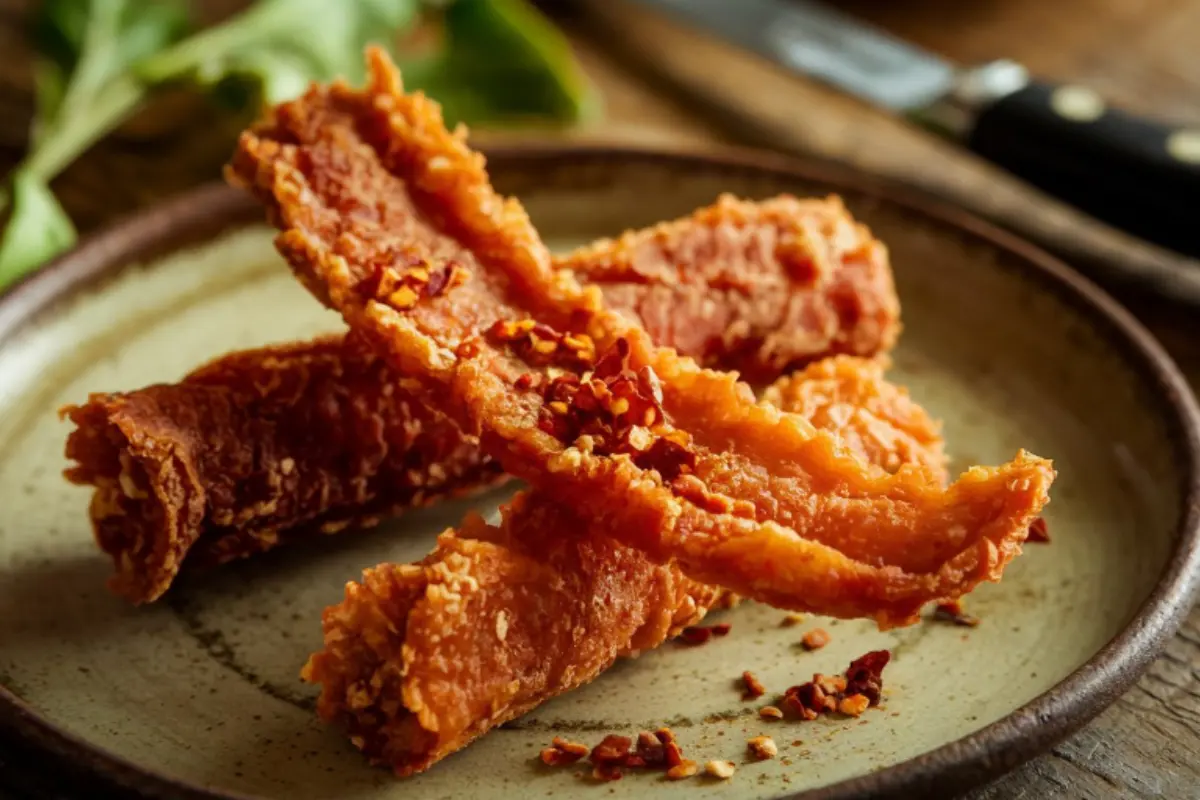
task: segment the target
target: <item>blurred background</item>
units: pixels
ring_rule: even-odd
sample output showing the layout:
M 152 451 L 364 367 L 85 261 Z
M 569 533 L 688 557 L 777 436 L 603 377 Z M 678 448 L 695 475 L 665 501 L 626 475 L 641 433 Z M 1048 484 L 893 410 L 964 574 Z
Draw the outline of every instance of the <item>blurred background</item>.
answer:
M 585 138 L 667 147 L 741 145 L 840 162 L 961 205 L 1053 250 L 1107 285 L 1151 323 L 1184 363 L 1200 361 L 1191 347 L 1195 309 L 1170 298 L 1200 297 L 1200 267 L 1195 259 L 1102 223 L 904 119 L 687 25 L 655 3 L 631 0 L 67 0 L 0 0 L 0 169 L 6 177 L 0 196 L 5 226 L 0 244 L 0 288 L 25 275 L 101 224 L 218 177 L 236 134 L 264 103 L 296 95 L 310 80 L 360 76 L 362 45 L 375 41 L 391 48 L 410 86 L 425 89 L 443 102 L 449 119 L 470 123 L 477 146 L 515 138 Z M 973 65 L 1010 57 L 1052 83 L 1084 85 L 1112 104 L 1184 131 L 1200 131 L 1200 0 L 841 0 L 825 4 L 954 64 Z M 714 0 L 676 0 L 674 5 L 714 6 Z M 733 9 L 745 0 L 724 0 Z

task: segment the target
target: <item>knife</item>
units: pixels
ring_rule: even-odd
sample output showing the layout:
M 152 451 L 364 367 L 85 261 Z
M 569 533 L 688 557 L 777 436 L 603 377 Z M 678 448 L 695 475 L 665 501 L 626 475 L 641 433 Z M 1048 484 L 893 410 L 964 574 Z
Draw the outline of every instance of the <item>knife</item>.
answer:
M 1015 61 L 999 60 L 972 67 L 958 66 L 822 4 L 803 0 L 639 0 L 680 20 L 775 62 L 789 70 L 839 88 L 885 110 L 903 116 L 957 142 L 1039 188 L 1116 227 L 1186 254 L 1200 257 L 1200 128 L 1173 127 L 1106 106 L 1098 94 L 1086 87 L 1035 80 Z

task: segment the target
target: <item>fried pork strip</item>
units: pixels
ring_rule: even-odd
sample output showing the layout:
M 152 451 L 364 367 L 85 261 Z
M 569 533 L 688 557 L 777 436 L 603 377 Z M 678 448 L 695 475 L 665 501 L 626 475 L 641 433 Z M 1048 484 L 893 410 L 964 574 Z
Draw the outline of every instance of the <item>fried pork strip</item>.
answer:
M 67 440 L 66 455 L 76 463 L 64 473 L 71 482 L 96 486 L 89 509 L 98 546 L 112 557 L 116 570 L 109 582 L 111 590 L 136 603 L 154 601 L 166 591 L 183 565 L 214 565 L 262 552 L 298 538 L 372 526 L 384 517 L 493 484 L 503 478 L 500 468 L 441 414 L 418 400 L 383 362 L 349 337 L 335 337 L 232 354 L 197 370 L 178 384 L 155 385 L 129 394 L 93 395 L 86 404 L 62 410 L 77 427 Z
M 402 776 L 422 771 L 492 729 L 559 694 L 592 681 L 619 658 L 652 649 L 702 618 L 712 606 L 734 599 L 724 592 L 687 578 L 674 563 L 658 564 L 640 551 L 618 543 L 562 505 L 522 492 L 503 510 L 501 525 L 491 526 L 475 515 L 439 538 L 435 552 L 416 565 L 382 564 L 365 572 L 361 583 L 348 583 L 343 602 L 324 611 L 325 646 L 304 668 L 304 679 L 322 686 L 317 710 L 324 720 L 340 725 L 374 764 L 389 766 Z M 835 368 L 815 367 L 782 381 L 774 396 L 839 437 L 876 471 L 906 463 L 942 464 L 938 427 L 896 387 L 884 381 L 876 364 L 840 356 Z M 869 409 L 848 398 L 870 398 Z
M 314 88 L 243 135 L 227 174 L 263 202 L 280 232 L 276 244 L 301 281 L 396 369 L 420 382 L 430 403 L 437 402 L 507 470 L 660 564 L 675 560 L 686 575 L 780 607 L 875 619 L 882 625 L 913 623 L 928 600 L 960 596 L 984 580 L 998 580 L 1046 501 L 1054 473 L 1050 462 L 1022 451 L 1006 466 L 972 468 L 947 488 L 919 464 L 880 476 L 803 418 L 757 403 L 747 385 L 654 344 L 628 317 L 608 307 L 597 287 L 583 287 L 569 271 L 557 270 L 519 202 L 498 196 L 488 181 L 482 156 L 467 148 L 464 131 L 447 132 L 437 104 L 420 94 L 404 94 L 398 73 L 382 50 L 369 53 L 369 84 L 362 92 L 340 83 Z M 800 226 L 776 243 L 772 256 L 784 261 L 803 236 Z
M 332 338 L 230 354 L 173 385 L 157 385 L 129 393 L 92 395 L 86 404 L 63 410 L 78 427 L 67 440 L 68 480 L 95 487 L 90 511 L 97 541 L 117 566 L 111 588 L 134 602 L 151 602 L 168 589 L 184 562 L 205 565 L 249 556 L 300 537 L 369 526 L 388 516 L 500 480 L 501 472 L 454 423 L 424 404 L 369 348 Z M 641 323 L 656 341 L 723 368 L 740 369 L 764 381 L 779 377 L 782 370 L 831 353 L 875 354 L 891 347 L 898 331 L 898 306 L 885 249 L 836 201 L 779 197 L 756 204 L 725 197 L 687 217 L 593 244 L 554 262 L 601 287 L 610 304 Z M 790 259 L 774 259 L 771 249 L 792 229 L 803 231 L 802 243 L 789 245 Z M 829 274 L 828 281 L 810 281 L 813 264 Z

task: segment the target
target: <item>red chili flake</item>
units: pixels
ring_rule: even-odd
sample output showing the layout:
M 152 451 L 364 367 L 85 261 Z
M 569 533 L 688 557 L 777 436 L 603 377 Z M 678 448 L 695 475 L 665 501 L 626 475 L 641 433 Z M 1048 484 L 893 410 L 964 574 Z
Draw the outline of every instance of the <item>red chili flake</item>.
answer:
M 592 775 L 593 779 L 600 781 L 609 782 L 619 780 L 623 777 L 618 764 L 603 764 L 597 765 L 593 768 Z
M 731 631 L 732 625 L 728 622 L 722 622 L 711 626 L 714 635 L 720 637 L 726 636 Z
M 658 437 L 649 448 L 635 457 L 634 461 L 637 466 L 646 470 L 657 470 L 661 476 L 663 481 L 669 483 L 683 473 L 694 470 L 696 463 L 696 454 L 682 445 L 665 437 Z
M 534 382 L 535 376 L 531 373 L 525 373 L 518 377 L 514 384 L 515 388 L 519 390 L 525 390 L 531 388 Z
M 845 676 L 816 674 L 812 680 L 826 695 L 835 695 L 839 696 L 845 692 L 847 684 Z
M 688 626 L 682 632 L 680 638 L 686 643 L 692 645 L 698 645 L 706 643 L 712 638 L 713 632 L 711 628 L 699 626 Z
M 446 289 L 450 282 L 452 270 L 455 266 L 451 263 L 438 270 L 431 272 L 429 279 L 425 286 L 425 292 L 427 296 L 436 297 Z
M 542 750 L 540 754 L 541 761 L 550 766 L 556 766 L 573 763 L 588 755 L 589 749 L 584 744 L 568 741 L 560 737 L 555 737 L 552 742 L 552 746 Z
M 646 731 L 638 733 L 637 754 L 646 766 L 659 766 L 666 763 L 666 756 L 664 743 L 653 733 Z
M 945 622 L 964 627 L 977 627 L 980 622 L 979 618 L 965 612 L 960 600 L 952 600 L 954 601 L 939 602 L 935 608 L 933 619 L 940 622 Z
M 586 368 L 594 360 L 594 344 L 588 335 L 563 333 L 545 324 L 529 319 L 517 320 L 498 320 L 488 328 L 487 335 L 497 342 L 508 344 L 513 352 L 527 362 L 542 365 L 558 364 L 575 368 Z
M 844 676 L 832 676 L 816 674 L 810 682 L 789 688 L 784 695 L 784 706 L 803 720 L 812 720 L 823 713 L 839 712 L 852 716 L 858 716 L 866 707 L 878 705 L 882 689 L 882 672 L 891 658 L 889 651 L 872 651 L 851 663 Z
M 762 696 L 766 691 L 764 686 L 754 673 L 745 670 L 742 675 L 743 684 L 745 688 L 744 697 L 748 699 L 754 699 Z
M 1029 527 L 1026 541 L 1033 543 L 1050 543 L 1051 539 L 1048 530 L 1048 526 L 1044 518 L 1038 517 L 1033 521 Z
M 617 376 L 625 369 L 631 346 L 625 338 L 619 338 L 596 363 L 594 369 L 594 376 L 603 379 Z
M 612 734 L 605 737 L 601 742 L 592 749 L 589 759 L 593 764 L 612 764 L 623 761 L 629 752 L 633 741 L 628 737 Z
M 668 767 L 675 767 L 684 761 L 681 748 L 678 743 L 672 740 L 664 743 L 664 752 L 665 762 Z
M 661 410 L 663 399 L 663 395 L 661 383 L 652 367 L 645 365 L 638 372 L 638 376 L 639 384 L 644 387 L 649 391 L 651 398 L 657 407 Z
M 784 697 L 784 705 L 803 720 L 813 720 L 820 714 L 836 710 L 837 704 L 837 698 L 827 694 L 815 680 L 800 685 L 791 687 L 786 690 Z
M 830 635 L 823 629 L 817 628 L 806 633 L 802 638 L 801 643 L 804 649 L 808 651 L 812 651 L 820 649 L 827 645 L 831 639 Z
M 881 698 L 882 682 L 882 673 L 890 660 L 890 652 L 885 650 L 870 652 L 853 661 L 845 673 L 847 684 L 845 691 L 847 695 L 858 694 L 866 695 L 871 706 L 875 706 L 879 704 Z

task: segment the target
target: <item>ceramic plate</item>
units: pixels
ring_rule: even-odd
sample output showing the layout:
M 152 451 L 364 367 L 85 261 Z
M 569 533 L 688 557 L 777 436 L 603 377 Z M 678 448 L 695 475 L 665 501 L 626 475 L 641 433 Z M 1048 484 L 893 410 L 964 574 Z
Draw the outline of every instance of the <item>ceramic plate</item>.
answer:
M 462 504 L 416 513 L 368 534 L 329 538 L 186 579 L 153 607 L 133 609 L 104 590 L 109 564 L 93 546 L 86 514 L 88 491 L 62 481 L 64 425 L 54 410 L 93 391 L 129 389 L 179 378 L 197 363 L 228 350 L 337 330 L 341 323 L 304 293 L 277 257 L 256 210 L 226 189 L 207 190 L 160 209 L 86 245 L 0 300 L 0 720 L 89 778 L 155 796 L 380 799 L 496 796 L 832 797 L 953 791 L 996 774 L 1047 747 L 1090 718 L 1132 682 L 1178 625 L 1197 576 L 1198 432 L 1196 404 L 1171 362 L 1125 312 L 1051 258 L 960 214 L 900 200 L 860 178 L 758 157 L 693 155 L 576 147 L 506 151 L 491 159 L 497 186 L 521 196 L 546 239 L 559 249 L 684 213 L 726 191 L 746 196 L 837 193 L 891 247 L 906 325 L 892 375 L 942 419 L 956 466 L 1002 462 L 1022 446 L 1054 459 L 1060 474 L 1047 515 L 1053 543 L 1028 546 L 1000 584 L 984 586 L 969 600 L 978 628 L 929 623 L 883 634 L 868 623 L 811 618 L 799 627 L 781 628 L 782 612 L 750 604 L 725 614 L 733 633 L 699 648 L 670 643 L 492 733 L 423 775 L 403 782 L 366 765 L 341 734 L 317 722 L 313 690 L 298 681 L 299 667 L 320 642 L 319 614 L 369 564 L 419 559 L 437 531 L 461 517 Z M 665 723 L 675 728 L 690 757 L 732 759 L 740 765 L 733 780 L 668 783 L 658 774 L 633 774 L 605 787 L 535 762 L 538 751 L 557 733 L 588 741 Z M 741 697 L 735 681 L 748 668 L 775 690 L 845 667 L 851 658 L 878 647 L 893 651 L 884 706 L 855 720 L 765 723 Z M 744 740 L 764 732 L 780 743 L 779 759 L 747 763 Z M 817 626 L 832 634 L 831 645 L 810 654 L 797 646 L 802 633 Z M 492 509 L 502 493 L 479 501 Z

